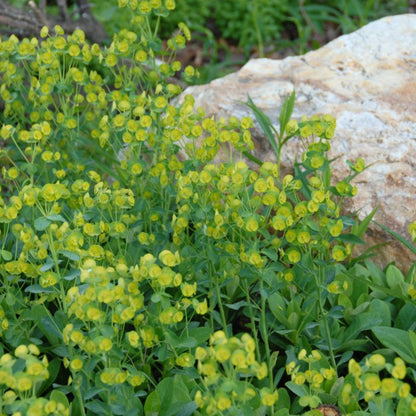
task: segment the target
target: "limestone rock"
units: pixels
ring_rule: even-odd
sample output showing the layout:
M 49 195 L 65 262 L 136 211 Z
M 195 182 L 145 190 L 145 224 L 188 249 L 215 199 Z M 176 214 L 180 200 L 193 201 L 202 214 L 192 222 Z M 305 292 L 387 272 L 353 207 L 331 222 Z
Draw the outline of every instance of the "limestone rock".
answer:
M 240 102 L 246 102 L 248 94 L 257 106 L 265 112 L 278 128 L 278 117 L 283 100 L 295 89 L 296 95 L 294 118 L 299 118 L 303 115 L 330 114 L 337 118 L 337 128 L 332 142 L 331 157 L 338 157 L 334 164 L 335 177 L 343 177 L 347 171 L 346 159 L 364 158 L 367 164 L 374 164 L 356 179 L 358 194 L 347 207 L 348 212 L 359 212 L 359 218 L 364 218 L 374 207 L 379 206 L 375 219 L 408 239 L 407 225 L 416 218 L 416 15 L 408 14 L 384 18 L 369 24 L 353 33 L 340 37 L 319 49 L 301 56 L 289 57 L 282 60 L 259 59 L 251 60 L 239 71 L 205 85 L 186 88 L 184 94 L 193 94 L 197 106 L 205 107 L 207 114 L 227 117 L 252 115 L 247 107 Z M 383 249 L 383 257 L 378 261 L 383 265 L 394 260 L 398 266 L 406 270 L 415 259 L 411 253 L 393 242 Z M 270 147 L 258 127 L 254 133 L 256 140 L 256 156 L 265 161 L 275 159 Z M 288 168 L 300 154 L 300 143 L 295 140 L 289 142 L 284 150 L 282 164 Z M 372 244 L 392 240 L 373 223 L 369 235 Z

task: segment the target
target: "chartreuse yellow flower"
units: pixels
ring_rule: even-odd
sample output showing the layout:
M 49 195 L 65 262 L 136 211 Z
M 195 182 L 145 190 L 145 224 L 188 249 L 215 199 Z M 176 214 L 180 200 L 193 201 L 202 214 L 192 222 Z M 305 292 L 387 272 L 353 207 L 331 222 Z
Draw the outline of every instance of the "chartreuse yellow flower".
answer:
M 406 371 L 406 366 L 404 362 L 401 358 L 397 357 L 394 360 L 394 366 L 391 372 L 392 376 L 396 379 L 400 379 L 399 380 L 403 379 L 406 375 L 407 369 Z
M 342 262 L 348 256 L 344 247 L 339 245 L 335 245 L 332 250 L 332 257 L 335 261 Z
M 231 407 L 232 403 L 228 395 L 226 395 L 223 393 L 218 393 L 216 397 L 216 404 L 217 408 L 221 411 L 225 410 Z
M 184 297 L 191 297 L 195 295 L 197 288 L 197 283 L 195 282 L 193 283 L 182 283 L 181 286 L 181 291 Z
M 271 389 L 267 388 L 262 388 L 260 391 L 260 395 L 262 404 L 266 406 L 272 406 L 277 402 L 278 398 L 278 394 L 277 390 L 272 391 Z
M 205 315 L 208 311 L 208 304 L 207 299 L 205 299 L 201 302 L 195 299 L 193 299 L 193 305 L 196 313 L 200 315 Z
M 83 361 L 82 359 L 77 357 L 77 358 L 72 359 L 70 363 L 70 368 L 74 371 L 76 372 L 82 369 L 83 365 Z
M 301 256 L 300 252 L 296 249 L 294 248 L 292 248 L 287 251 L 287 257 L 289 262 L 293 264 L 297 263 L 301 260 Z
M 348 364 L 348 370 L 350 374 L 357 377 L 361 375 L 362 374 L 362 370 L 359 364 L 353 359 L 351 359 Z
M 177 357 L 176 360 L 176 364 L 182 367 L 193 367 L 195 362 L 195 358 L 189 353 L 183 353 Z
M 374 371 L 379 371 L 385 368 L 386 361 L 383 355 L 379 354 L 373 354 L 366 360 L 366 364 Z
M 175 253 L 175 254 L 168 250 L 163 250 L 159 255 L 159 259 L 164 265 L 169 267 L 173 267 L 179 264 L 180 260 L 178 252 Z
M 381 380 L 381 382 L 380 393 L 385 397 L 394 397 L 394 396 L 398 389 L 398 381 L 392 378 L 385 378 Z
M 24 358 L 29 354 L 29 350 L 27 346 L 23 344 L 21 345 L 20 345 L 16 348 L 14 353 L 16 357 L 23 358 Z

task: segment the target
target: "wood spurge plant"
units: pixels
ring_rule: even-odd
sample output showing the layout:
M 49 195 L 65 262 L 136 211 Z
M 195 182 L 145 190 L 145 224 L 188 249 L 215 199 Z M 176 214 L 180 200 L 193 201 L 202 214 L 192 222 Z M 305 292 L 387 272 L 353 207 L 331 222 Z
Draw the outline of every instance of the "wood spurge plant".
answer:
M 222 120 L 206 116 L 202 108 L 195 109 L 193 96 L 187 96 L 179 103 L 171 100 L 182 91 L 172 77 L 180 73 L 185 80 L 199 75 L 193 67 L 182 68 L 174 54 L 191 38 L 188 27 L 183 23 L 163 48 L 156 28 L 175 6 L 174 0 L 119 0 L 119 5 L 130 9 L 135 31 L 121 30 L 108 47 L 88 44 L 81 30 L 66 35 L 60 27 L 42 29 L 39 39 L 0 38 L 0 88 L 2 112 L 0 116 L 0 414 L 17 416 L 64 415 L 149 415 L 236 415 L 277 416 L 322 414 L 324 405 L 339 409 L 342 415 L 415 415 L 416 336 L 415 332 L 416 302 L 415 266 L 405 277 L 393 263 L 382 271 L 365 256 L 353 257 L 353 246 L 360 244 L 374 212 L 363 221 L 343 215 L 343 202 L 358 192 L 352 180 L 366 168 L 364 160 L 347 161 L 351 174 L 334 183 L 328 152 L 337 122 L 330 114 L 292 120 L 295 93 L 284 102 L 278 130 L 249 98 L 248 105 L 276 152 L 277 162 L 261 161 L 252 156 L 251 118 Z M 304 147 L 292 174 L 281 175 L 280 156 L 285 143 L 296 137 Z M 215 162 L 219 149 L 227 148 L 226 159 Z M 411 238 L 416 241 L 416 221 L 409 226 Z

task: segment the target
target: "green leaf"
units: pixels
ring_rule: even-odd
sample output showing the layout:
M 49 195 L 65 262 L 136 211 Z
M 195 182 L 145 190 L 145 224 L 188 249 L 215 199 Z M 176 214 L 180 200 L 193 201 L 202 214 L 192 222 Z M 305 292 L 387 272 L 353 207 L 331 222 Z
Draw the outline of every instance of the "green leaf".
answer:
M 202 344 L 203 343 L 207 340 L 208 340 L 212 332 L 211 328 L 207 327 L 196 327 L 198 328 L 193 328 L 189 330 L 189 335 L 197 340 L 198 345 Z
M 266 255 L 269 259 L 275 262 L 277 262 L 278 256 L 277 251 L 276 249 L 272 249 L 266 248 L 261 250 L 261 253 Z
M 33 284 L 35 285 L 31 285 L 25 288 L 25 292 L 32 293 L 51 293 L 55 292 L 55 289 L 52 287 L 47 287 L 45 288 L 43 287 L 39 284 Z
M 290 409 L 291 405 L 291 402 L 289 394 L 286 388 L 279 388 L 278 391 L 278 400 L 276 404 L 275 405 L 275 409 L 279 409 L 284 410 Z M 289 415 L 289 412 L 287 412 L 287 415 Z
M 380 326 L 372 329 L 372 331 L 379 340 L 383 345 L 397 353 L 401 358 L 407 362 L 412 364 L 416 364 L 416 352 L 412 344 L 412 340 L 410 335 L 408 331 L 403 330 L 395 328 L 388 327 L 384 327 Z
M 250 306 L 250 305 L 247 301 L 243 300 L 240 301 L 232 304 L 225 304 L 226 307 L 233 310 L 238 310 L 245 306 Z
M 45 272 L 51 269 L 54 265 L 54 261 L 49 257 L 48 257 L 45 262 L 40 268 L 39 270 L 42 272 Z
M 287 382 L 286 385 L 288 388 L 290 390 L 299 397 L 307 396 L 310 393 L 305 385 L 301 385 L 295 384 L 296 383 L 289 381 L 291 382 Z
M 85 407 L 95 413 L 92 414 L 99 415 L 108 415 L 110 411 L 109 406 L 98 400 L 94 400 L 96 401 L 89 402 L 85 404 Z
M 405 330 L 414 330 L 416 327 L 416 306 L 410 303 L 406 303 L 400 310 L 396 317 L 394 327 Z
M 61 327 L 62 325 L 58 322 L 56 318 L 51 316 L 49 311 L 45 307 L 44 305 L 35 305 L 32 309 L 32 313 L 35 322 L 40 330 L 45 336 L 49 342 L 52 346 L 56 346 L 57 344 L 61 344 L 62 338 Z M 58 310 L 57 314 L 60 312 Z
M 344 334 L 343 339 L 343 343 L 353 340 L 363 331 L 372 329 L 375 325 L 379 325 L 382 321 L 380 317 L 375 314 L 370 312 L 366 312 L 356 316 L 351 325 L 347 329 Z
M 11 261 L 13 257 L 12 253 L 9 251 L 1 249 L 0 252 L 2 258 L 6 261 Z
M 287 328 L 291 327 L 290 326 L 287 316 L 286 309 L 286 305 L 284 300 L 282 296 L 277 292 L 276 292 L 271 295 L 268 299 L 270 310 L 277 320 Z
M 184 382 L 184 376 L 176 375 L 173 377 L 168 377 L 164 379 L 157 385 L 156 390 L 149 394 L 146 400 L 144 408 L 145 412 L 145 416 L 162 416 L 191 415 L 196 410 L 195 403 L 191 400 L 187 386 Z
M 197 346 L 198 345 L 197 341 L 194 337 L 188 336 L 185 335 L 179 339 L 179 343 L 176 346 L 176 348 L 193 348 Z
M 357 221 L 355 225 L 351 228 L 352 233 L 359 237 L 363 237 L 367 230 L 374 216 L 378 209 L 378 207 L 377 207 L 371 211 L 369 215 L 368 215 L 360 222 Z
M 337 397 L 341 392 L 344 384 L 344 377 L 338 377 L 332 386 L 330 391 L 330 395 Z
M 59 253 L 70 260 L 74 261 L 78 261 L 80 260 L 80 256 L 76 253 L 72 252 L 68 250 L 60 250 Z
M 390 265 L 389 265 L 386 271 L 386 278 L 388 286 L 393 289 L 402 287 L 404 284 L 404 277 L 400 270 L 395 266 L 392 264 Z
M 396 412 L 396 416 L 414 416 L 414 410 L 412 410 L 410 405 L 407 399 L 405 398 L 401 398 L 397 406 Z
M 285 99 L 283 103 L 279 118 L 280 128 L 280 141 L 283 137 L 284 132 L 287 124 L 289 122 L 293 112 L 295 100 L 295 91 L 294 89 L 290 96 Z
M 242 151 L 243 155 L 253 162 L 260 166 L 264 163 L 259 159 L 247 151 Z
M 188 336 L 185 334 L 180 338 L 176 336 L 174 332 L 166 330 L 165 333 L 165 337 L 167 341 L 172 347 L 176 349 L 181 348 L 192 348 L 198 345 L 197 341 L 194 337 Z
M 369 308 L 369 312 L 380 319 L 381 320 L 380 325 L 383 326 L 391 326 L 391 316 L 390 303 L 382 300 L 380 299 L 374 299 L 371 303 Z
M 89 389 L 84 395 L 84 400 L 89 400 L 95 396 L 107 390 L 103 387 L 96 387 Z
M 69 402 L 65 394 L 62 392 L 58 390 L 53 390 L 51 394 L 50 399 L 55 401 L 57 404 L 61 404 L 63 405 L 65 409 L 69 409 Z
M 46 218 L 51 221 L 55 221 L 64 222 L 66 221 L 64 217 L 62 215 L 58 214 L 53 214 L 55 215 L 48 215 Z
M 365 243 L 361 238 L 354 234 L 349 233 L 347 234 L 342 234 L 340 235 L 335 239 L 349 243 L 356 244 L 365 244 Z
M 48 364 L 48 371 L 49 375 L 48 379 L 43 382 L 37 390 L 37 396 L 40 397 L 42 393 L 46 391 L 55 381 L 59 373 L 59 371 L 61 367 L 61 359 L 60 359 L 56 357 L 55 358 L 51 360 Z
M 51 221 L 44 217 L 38 217 L 34 222 L 34 226 L 37 231 L 42 231 L 46 229 L 51 223 Z
M 81 273 L 79 269 L 73 269 L 65 276 L 64 277 L 65 280 L 70 281 L 74 280 L 76 277 L 80 276 L 80 272 Z
M 176 411 L 175 415 L 188 416 L 192 416 L 197 409 L 198 409 L 198 405 L 193 401 L 187 403 L 178 409 L 178 411 L 174 410 Z
M 409 242 L 402 236 L 395 232 L 390 229 L 382 224 L 375 221 L 374 222 L 385 231 L 388 233 L 405 246 L 414 254 L 416 254 L 416 246 L 415 246 Z
M 409 335 L 413 349 L 414 352 L 416 352 L 416 333 L 412 331 L 409 331 Z
M 248 104 L 246 104 L 254 113 L 255 117 L 272 148 L 276 155 L 276 157 L 279 153 L 278 146 L 276 142 L 276 138 L 273 131 L 274 129 L 272 124 L 269 118 L 262 110 L 257 107 L 248 95 Z
M 373 282 L 383 286 L 387 285 L 386 284 L 386 280 L 383 271 L 372 262 L 370 261 L 366 261 L 365 263 L 367 267 L 368 271 L 364 272 L 365 276 L 369 276 Z M 358 265 L 357 268 L 358 270 Z

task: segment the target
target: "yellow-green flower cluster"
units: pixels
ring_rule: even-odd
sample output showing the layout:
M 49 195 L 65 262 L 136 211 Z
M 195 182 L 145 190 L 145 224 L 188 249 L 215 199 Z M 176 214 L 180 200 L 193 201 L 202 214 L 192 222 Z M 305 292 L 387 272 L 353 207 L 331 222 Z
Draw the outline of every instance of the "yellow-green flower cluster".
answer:
M 2 406 L 6 406 L 11 409 L 18 409 L 28 415 L 41 415 L 62 416 L 69 415 L 69 411 L 61 404 L 55 401 L 36 397 L 36 389 L 49 378 L 48 361 L 47 356 L 40 357 L 40 352 L 38 347 L 33 344 L 20 344 L 14 351 L 13 355 L 10 353 L 3 354 L 0 358 L 0 390 Z
M 302 139 L 309 140 L 315 140 L 315 138 L 326 139 L 331 139 L 334 135 L 335 130 L 336 126 L 336 121 L 334 117 L 330 115 L 326 114 L 322 116 L 316 115 L 308 118 L 304 115 L 299 123 L 295 120 L 290 120 L 286 126 L 286 133 L 290 136 L 299 135 Z
M 268 388 L 256 389 L 252 384 L 242 380 L 249 377 L 261 380 L 267 376 L 268 371 L 265 363 L 259 363 L 255 356 L 255 341 L 249 334 L 245 333 L 238 337 L 227 337 L 223 331 L 217 331 L 210 336 L 208 347 L 197 347 L 195 353 L 198 372 L 203 378 L 206 389 L 197 391 L 194 398 L 199 408 L 209 415 L 221 414 L 221 412 L 243 403 L 247 404 L 254 400 L 260 400 L 265 406 L 272 406 L 278 399 L 277 391 L 272 391 Z
M 149 15 L 152 11 L 156 11 L 162 14 L 166 11 L 170 11 L 174 10 L 175 6 L 175 0 L 118 0 L 118 4 L 120 8 L 127 7 L 133 10 L 138 12 L 140 15 L 145 16 Z
M 196 232 L 216 240 L 216 244 L 231 254 L 240 253 L 240 260 L 258 268 L 264 267 L 267 261 L 258 245 L 278 248 L 281 259 L 290 265 L 298 263 L 305 251 L 309 251 L 311 246 L 331 248 L 332 258 L 338 262 L 344 261 L 351 252 L 351 246 L 342 242 L 331 247 L 330 241 L 339 237 L 346 227 L 340 217 L 340 209 L 331 190 L 317 174 L 308 176 L 310 199 L 306 201 L 300 193 L 302 182 L 291 175 L 287 175 L 280 181 L 277 163 L 265 162 L 257 171 L 252 169 L 242 160 L 234 163 L 206 164 L 199 170 L 190 170 L 178 173 L 176 182 L 178 211 L 173 218 L 172 225 L 174 231 L 173 240 L 178 246 L 187 238 L 190 220 Z M 255 245 L 229 243 L 243 233 L 253 236 L 259 235 L 260 230 L 265 238 Z M 319 229 L 308 226 L 305 217 L 319 221 Z M 196 218 L 191 218 L 189 213 L 198 213 Z
M 365 402 L 381 403 L 389 401 L 394 401 L 397 405 L 411 413 L 416 412 L 416 398 L 411 392 L 411 385 L 405 381 L 407 374 L 407 368 L 405 362 L 399 357 L 394 358 L 393 362 L 388 362 L 383 355 L 378 353 L 368 356 L 361 365 L 353 359 L 349 360 L 348 368 L 350 376 L 346 378 L 340 397 L 340 402 L 346 408 L 353 407 L 358 398 L 363 398 Z
M 304 407 L 308 406 L 315 409 L 321 402 L 319 395 L 321 393 L 329 393 L 337 378 L 336 370 L 329 365 L 328 362 L 319 350 L 313 350 L 308 354 L 306 350 L 302 349 L 298 354 L 297 359 L 289 362 L 286 366 L 286 371 L 288 375 L 290 375 L 292 383 L 298 386 L 308 386 L 309 394 L 301 397 L 299 403 Z

